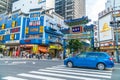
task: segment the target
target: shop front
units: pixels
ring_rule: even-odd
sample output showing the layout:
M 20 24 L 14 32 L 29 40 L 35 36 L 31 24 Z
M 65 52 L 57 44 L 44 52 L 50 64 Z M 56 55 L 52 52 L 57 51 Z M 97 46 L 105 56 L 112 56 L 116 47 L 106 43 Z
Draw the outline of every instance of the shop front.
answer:
M 60 56 L 60 54 L 62 54 L 63 49 L 61 45 L 59 44 L 51 44 L 49 47 L 49 53 L 51 53 L 54 59 L 55 58 L 59 58 Z
M 6 49 L 6 53 L 5 54 L 6 56 L 17 57 L 20 55 L 20 45 L 19 40 L 15 40 L 13 41 L 6 41 L 5 45 Z

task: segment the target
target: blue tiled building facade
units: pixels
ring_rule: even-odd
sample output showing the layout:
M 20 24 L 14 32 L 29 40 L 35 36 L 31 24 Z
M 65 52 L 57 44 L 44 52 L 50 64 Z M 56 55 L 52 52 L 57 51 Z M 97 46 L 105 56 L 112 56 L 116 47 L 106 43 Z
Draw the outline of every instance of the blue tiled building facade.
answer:
M 32 12 L 32 11 L 28 14 L 23 14 L 18 11 L 13 13 L 11 14 L 13 15 L 7 15 L 5 14 L 0 16 L 0 43 L 5 46 L 3 54 L 5 55 L 12 56 L 19 56 L 21 55 L 21 51 L 26 51 L 26 52 L 31 54 L 36 53 L 34 54 L 41 53 L 50 53 L 54 56 L 52 57 L 56 57 L 62 49 L 63 41 L 62 39 L 63 35 L 60 31 L 61 27 L 63 27 L 62 24 L 57 23 L 57 21 L 56 21 L 58 17 L 55 12 L 51 13 L 53 16 L 50 15 L 45 13 L 41 13 L 40 11 L 36 11 Z M 64 20 L 63 21 L 64 23 Z

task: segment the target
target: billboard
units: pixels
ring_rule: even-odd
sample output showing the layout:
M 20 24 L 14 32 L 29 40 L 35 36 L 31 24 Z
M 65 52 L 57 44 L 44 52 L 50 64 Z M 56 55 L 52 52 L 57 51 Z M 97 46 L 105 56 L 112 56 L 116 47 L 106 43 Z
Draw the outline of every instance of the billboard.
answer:
M 110 26 L 110 22 L 112 19 L 111 14 L 109 14 L 99 19 L 99 29 L 100 39 L 98 40 L 103 41 L 104 41 L 113 39 L 112 32 L 112 27 Z

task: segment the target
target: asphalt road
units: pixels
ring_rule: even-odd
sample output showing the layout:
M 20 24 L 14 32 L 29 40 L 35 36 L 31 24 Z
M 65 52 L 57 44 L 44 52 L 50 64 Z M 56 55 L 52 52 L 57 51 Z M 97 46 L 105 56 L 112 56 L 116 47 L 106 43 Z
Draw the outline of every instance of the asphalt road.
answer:
M 109 69 L 102 71 L 94 69 L 82 68 L 68 68 L 63 65 L 63 61 L 61 60 L 0 60 L 0 80 L 120 80 L 119 76 L 118 76 L 120 73 L 120 65 L 118 64 L 116 65 L 114 69 Z

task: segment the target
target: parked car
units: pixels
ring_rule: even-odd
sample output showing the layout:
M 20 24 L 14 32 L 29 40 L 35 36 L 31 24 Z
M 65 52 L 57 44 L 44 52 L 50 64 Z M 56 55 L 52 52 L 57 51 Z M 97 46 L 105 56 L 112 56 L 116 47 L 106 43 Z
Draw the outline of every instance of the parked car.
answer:
M 0 54 L 0 58 L 3 58 L 3 54 Z
M 108 53 L 104 52 L 86 52 L 84 53 L 80 53 L 77 55 L 73 57 L 66 58 L 64 61 L 64 65 L 66 65 L 68 67 L 76 67 L 74 66 L 79 67 L 87 67 L 96 68 L 100 70 L 103 70 L 107 68 L 111 68 L 114 67 L 114 62 L 112 57 L 111 56 L 110 57 Z

